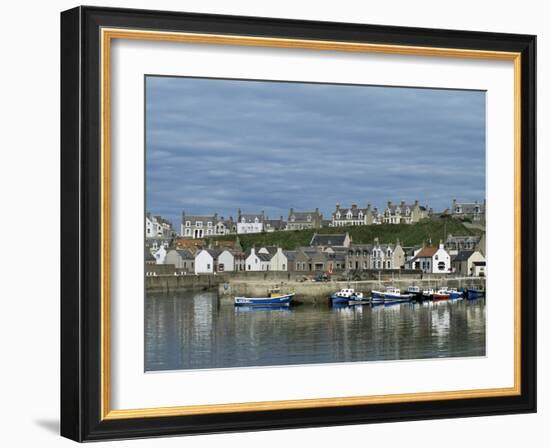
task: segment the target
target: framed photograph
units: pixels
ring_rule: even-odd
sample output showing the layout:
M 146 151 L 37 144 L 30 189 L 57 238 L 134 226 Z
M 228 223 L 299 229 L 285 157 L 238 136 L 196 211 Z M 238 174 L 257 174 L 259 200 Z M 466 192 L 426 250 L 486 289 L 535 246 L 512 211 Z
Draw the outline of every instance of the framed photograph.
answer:
M 80 7 L 61 13 L 62 326 L 61 434 L 78 441 L 536 412 L 536 301 L 535 36 L 89 7 Z

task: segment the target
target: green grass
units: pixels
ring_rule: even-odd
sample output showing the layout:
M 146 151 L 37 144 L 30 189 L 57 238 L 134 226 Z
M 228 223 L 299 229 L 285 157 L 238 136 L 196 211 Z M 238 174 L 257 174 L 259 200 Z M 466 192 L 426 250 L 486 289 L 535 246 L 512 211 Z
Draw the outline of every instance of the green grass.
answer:
M 467 228 L 459 221 L 455 219 L 443 219 L 441 220 L 425 220 L 412 225 L 403 224 L 395 225 L 389 224 L 362 226 L 340 227 L 328 227 L 314 230 L 284 231 L 268 233 L 238 235 L 240 242 L 244 251 L 253 246 L 279 246 L 284 249 L 290 250 L 300 246 L 309 246 L 313 233 L 328 234 L 339 234 L 348 232 L 354 244 L 371 244 L 375 238 L 379 238 L 380 243 L 394 243 L 398 238 L 402 246 L 420 245 L 424 242 L 428 245 L 430 240 L 434 246 L 441 240 L 445 240 L 448 233 L 456 236 L 469 235 L 478 235 L 484 232 L 480 230 Z M 221 237 L 213 238 L 213 240 L 234 240 L 237 235 L 228 235 Z

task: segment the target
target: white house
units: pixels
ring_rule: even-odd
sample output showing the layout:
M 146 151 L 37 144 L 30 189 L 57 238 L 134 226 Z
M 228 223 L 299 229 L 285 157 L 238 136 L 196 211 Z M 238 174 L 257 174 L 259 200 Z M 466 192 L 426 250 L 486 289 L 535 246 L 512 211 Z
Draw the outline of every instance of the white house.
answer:
M 268 253 L 263 253 L 256 252 L 255 248 L 251 248 L 250 253 L 247 257 L 245 263 L 246 271 L 259 271 L 257 272 L 266 271 L 270 271 L 270 263 L 271 255 Z
M 145 234 L 146 238 L 167 238 L 171 236 L 172 232 L 172 224 L 168 221 L 160 216 L 154 216 L 150 213 L 146 213 L 145 218 Z
M 232 252 L 226 249 L 218 255 L 217 262 L 217 272 L 230 272 L 235 271 L 235 258 Z
M 275 253 L 271 256 L 269 270 L 274 271 L 288 271 L 288 259 L 287 257 L 280 247 L 278 247 Z
M 215 258 L 215 253 L 210 250 L 204 249 L 200 251 L 195 255 L 195 274 L 208 273 L 213 273 L 216 259 Z
M 260 214 L 243 214 L 239 208 L 238 212 L 237 229 L 237 234 L 258 233 L 263 232 L 264 228 L 264 222 L 266 218 L 263 210 Z
M 410 262 L 411 269 L 419 269 L 426 273 L 447 273 L 451 271 L 451 256 L 444 248 L 443 243 L 440 243 L 439 247 L 426 247 L 422 248 Z
M 167 254 L 167 251 L 164 245 L 161 245 L 158 250 L 154 251 L 153 254 L 156 260 L 156 264 L 164 264 L 165 262 L 165 258 Z

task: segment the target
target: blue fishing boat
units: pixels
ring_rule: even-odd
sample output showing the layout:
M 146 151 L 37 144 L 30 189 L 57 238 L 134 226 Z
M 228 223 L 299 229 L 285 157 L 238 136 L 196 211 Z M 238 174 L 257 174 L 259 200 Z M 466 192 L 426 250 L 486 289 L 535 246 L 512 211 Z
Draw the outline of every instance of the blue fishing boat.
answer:
M 458 291 L 457 288 L 450 288 L 448 291 L 449 295 L 449 299 L 454 300 L 462 299 L 463 297 L 463 291 Z
M 337 292 L 333 293 L 330 297 L 332 304 L 348 304 L 351 302 L 363 302 L 364 300 L 363 293 L 357 292 L 353 289 L 349 288 L 344 288 Z
M 466 298 L 470 300 L 481 298 L 485 297 L 485 291 L 480 289 L 468 288 L 466 291 Z
M 384 303 L 392 303 L 407 302 L 413 299 L 413 294 L 407 293 L 402 294 L 399 288 L 392 287 L 388 287 L 384 295 Z
M 240 305 L 235 307 L 235 313 L 258 312 L 281 312 L 288 313 L 292 312 L 292 308 L 287 304 L 280 305 L 276 304 L 270 305 Z
M 234 297 L 234 305 L 237 306 L 289 306 L 295 293 L 282 294 L 278 289 L 274 289 L 268 293 L 267 297 Z

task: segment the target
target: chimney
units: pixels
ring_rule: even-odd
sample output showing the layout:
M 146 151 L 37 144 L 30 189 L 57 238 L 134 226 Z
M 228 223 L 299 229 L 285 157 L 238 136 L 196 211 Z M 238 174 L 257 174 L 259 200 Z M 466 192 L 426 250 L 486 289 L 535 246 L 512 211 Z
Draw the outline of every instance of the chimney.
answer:
M 380 238 L 376 237 L 374 239 L 374 245 L 377 246 L 379 245 L 379 239 Z
M 351 207 L 352 209 L 356 209 L 357 208 L 357 204 L 356 203 L 352 203 Z
M 290 208 L 289 215 L 289 216 L 293 214 L 293 208 Z
M 214 220 L 217 220 L 217 215 L 218 217 L 217 211 L 214 215 Z
M 402 208 L 403 207 L 405 206 L 405 202 L 403 199 L 400 204 Z
M 440 240 L 439 247 L 439 249 L 443 249 L 444 247 L 443 240 Z
M 340 205 L 338 202 L 336 205 L 336 210 L 338 211 L 340 209 Z
M 414 205 L 417 206 L 419 205 L 419 201 L 417 200 L 415 200 Z
M 280 215 L 280 221 L 283 222 L 284 218 L 283 220 L 283 215 Z
M 392 204 L 392 202 L 390 201 L 387 202 L 387 207 L 390 208 Z
M 242 216 L 241 215 L 241 210 L 239 207 L 238 212 L 238 217 Z
M 318 214 L 319 213 L 319 209 L 317 206 L 315 209 L 315 213 Z

